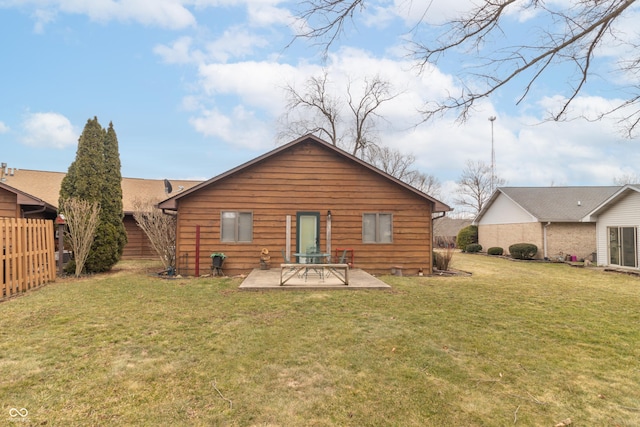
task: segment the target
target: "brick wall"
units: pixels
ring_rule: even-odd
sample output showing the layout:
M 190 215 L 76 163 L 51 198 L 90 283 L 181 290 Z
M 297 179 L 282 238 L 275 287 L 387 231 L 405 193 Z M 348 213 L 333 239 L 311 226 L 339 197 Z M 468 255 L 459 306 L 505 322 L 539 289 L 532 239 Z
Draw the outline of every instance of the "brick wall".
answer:
M 504 249 L 505 254 L 507 254 L 509 246 L 516 243 L 534 243 L 538 248 L 538 253 L 535 258 L 542 258 L 543 254 L 542 225 L 537 222 L 531 222 L 527 223 L 503 224 L 497 224 L 479 225 L 478 230 L 478 240 L 484 251 L 491 247 L 500 247 Z
M 576 255 L 578 260 L 583 259 L 587 259 L 591 260 L 591 254 L 596 252 L 596 228 L 595 223 L 552 223 L 547 229 L 547 243 L 548 255 L 550 258 L 562 255 Z
M 594 223 L 552 223 L 547 228 L 547 253 L 550 258 L 567 255 L 576 255 L 578 259 L 591 259 L 591 255 L 596 249 L 596 232 Z M 479 242 L 485 251 L 491 247 L 502 247 L 507 254 L 509 245 L 517 243 L 534 243 L 538 248 L 537 258 L 544 258 L 544 228 L 542 223 L 534 222 L 532 223 L 500 224 L 480 225 L 478 231 Z

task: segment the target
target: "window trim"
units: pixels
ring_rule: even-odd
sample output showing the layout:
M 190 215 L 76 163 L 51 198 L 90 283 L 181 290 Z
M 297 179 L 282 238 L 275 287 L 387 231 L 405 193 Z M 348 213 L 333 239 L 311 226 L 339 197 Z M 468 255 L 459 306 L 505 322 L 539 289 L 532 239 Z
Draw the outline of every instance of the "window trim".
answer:
M 393 237 L 394 233 L 393 220 L 394 220 L 393 213 L 389 212 L 364 212 L 362 215 L 362 244 L 392 244 L 394 240 Z M 375 231 L 375 240 L 365 240 L 365 217 L 368 215 L 375 215 L 375 225 L 374 223 Z M 390 236 L 390 241 L 382 241 L 381 239 L 383 234 L 381 229 L 380 216 L 389 216 Z
M 253 243 L 254 219 L 254 215 L 253 211 L 233 210 L 224 210 L 220 212 L 220 223 L 219 236 L 220 242 L 225 243 Z M 223 231 L 224 223 L 224 214 L 231 213 L 236 215 L 235 217 L 233 235 L 233 240 L 225 240 Z M 250 215 L 250 240 L 240 240 L 240 217 L 242 214 L 246 214 Z

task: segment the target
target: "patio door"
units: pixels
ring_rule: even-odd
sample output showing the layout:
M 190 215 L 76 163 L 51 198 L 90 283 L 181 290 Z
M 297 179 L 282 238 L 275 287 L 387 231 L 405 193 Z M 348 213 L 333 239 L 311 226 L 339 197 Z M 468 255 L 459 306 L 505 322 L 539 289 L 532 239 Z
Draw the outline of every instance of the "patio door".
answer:
M 628 267 L 637 267 L 636 234 L 636 227 L 609 227 L 609 260 L 610 264 Z
M 309 252 L 314 247 L 318 252 L 320 249 L 320 212 L 297 212 L 296 229 L 296 242 L 297 248 L 296 252 L 301 253 Z M 303 256 L 297 262 L 306 262 Z

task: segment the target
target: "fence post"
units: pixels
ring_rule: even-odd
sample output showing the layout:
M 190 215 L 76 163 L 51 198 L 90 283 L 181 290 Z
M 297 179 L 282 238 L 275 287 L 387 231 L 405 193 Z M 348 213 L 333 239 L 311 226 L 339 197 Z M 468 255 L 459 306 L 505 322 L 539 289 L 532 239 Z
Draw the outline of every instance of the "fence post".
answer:
M 63 214 L 59 214 L 56 218 L 54 222 L 58 227 L 58 274 L 61 275 L 63 274 L 64 252 L 64 230 L 66 222 Z

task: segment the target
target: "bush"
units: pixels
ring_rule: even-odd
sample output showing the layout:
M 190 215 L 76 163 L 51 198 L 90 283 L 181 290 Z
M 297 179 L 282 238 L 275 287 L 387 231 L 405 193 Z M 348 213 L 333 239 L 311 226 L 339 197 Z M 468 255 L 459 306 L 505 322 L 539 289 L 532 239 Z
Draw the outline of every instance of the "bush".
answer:
M 477 226 L 473 225 L 469 225 L 469 226 L 462 228 L 458 233 L 456 240 L 456 246 L 464 252 L 467 246 L 478 242 L 478 230 Z
M 465 251 L 465 252 L 470 253 L 476 253 L 481 251 L 482 250 L 482 246 L 480 244 L 474 243 L 466 246 Z
M 442 251 L 433 251 L 433 268 L 437 270 L 445 271 L 449 271 L 449 266 L 454 252 L 452 248 L 448 248 Z
M 503 248 L 499 247 L 491 247 L 487 250 L 487 254 L 490 255 L 496 255 L 498 256 L 503 255 L 504 251 L 503 252 Z
M 509 252 L 512 257 L 516 259 L 528 260 L 533 258 L 536 254 L 538 249 L 536 245 L 528 243 L 517 243 L 519 244 L 514 244 L 509 247 Z

